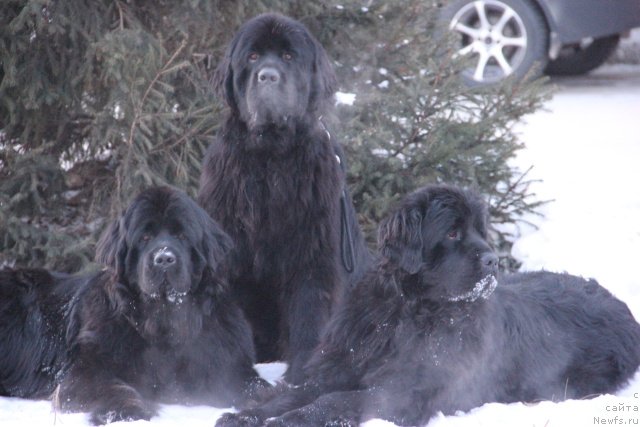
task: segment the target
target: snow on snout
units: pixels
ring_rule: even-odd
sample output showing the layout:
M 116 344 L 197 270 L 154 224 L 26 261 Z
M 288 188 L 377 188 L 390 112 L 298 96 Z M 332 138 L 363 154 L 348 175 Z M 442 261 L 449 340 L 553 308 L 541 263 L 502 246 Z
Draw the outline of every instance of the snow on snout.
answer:
M 165 298 L 167 302 L 178 305 L 182 303 L 184 298 L 189 292 L 179 292 L 172 289 L 166 292 Z M 155 292 L 148 295 L 150 299 L 155 301 L 160 300 L 163 295 L 159 293 Z
M 179 305 L 183 302 L 183 297 L 187 296 L 187 292 L 178 292 L 172 289 L 173 290 L 168 291 L 166 297 L 168 302 Z
M 473 289 L 468 292 L 461 295 L 456 296 L 448 298 L 449 301 L 454 302 L 458 302 L 462 301 L 467 302 L 474 302 L 480 298 L 484 299 L 488 299 L 492 294 L 495 290 L 497 286 L 497 280 L 494 275 L 488 275 L 479 281 L 474 285 Z

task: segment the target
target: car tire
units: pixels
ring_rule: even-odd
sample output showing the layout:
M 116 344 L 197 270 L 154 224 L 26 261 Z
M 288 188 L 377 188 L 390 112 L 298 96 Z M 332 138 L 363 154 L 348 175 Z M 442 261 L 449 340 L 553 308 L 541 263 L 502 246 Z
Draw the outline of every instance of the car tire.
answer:
M 620 40 L 620 35 L 615 35 L 594 39 L 586 44 L 577 44 L 563 47 L 560 52 L 558 58 L 549 62 L 546 68 L 545 72 L 552 75 L 575 75 L 584 74 L 602 65 L 612 54 L 616 49 Z
M 444 5 L 439 18 L 449 29 L 459 36 L 458 54 L 471 55 L 471 67 L 462 72 L 463 79 L 470 85 L 479 85 L 496 83 L 511 75 L 520 79 L 526 76 L 534 78 L 542 74 L 548 60 L 549 33 L 547 25 L 542 13 L 531 0 L 454 0 Z

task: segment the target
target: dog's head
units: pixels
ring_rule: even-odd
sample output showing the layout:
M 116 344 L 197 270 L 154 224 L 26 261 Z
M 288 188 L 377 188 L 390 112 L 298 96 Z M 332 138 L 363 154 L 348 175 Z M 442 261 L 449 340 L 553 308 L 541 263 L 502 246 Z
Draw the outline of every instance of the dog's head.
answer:
M 115 269 L 119 283 L 126 286 L 132 294 L 137 295 L 144 301 L 166 304 L 176 304 L 207 287 L 209 292 L 215 292 L 217 287 L 225 287 L 221 272 L 231 245 L 231 240 L 211 218 L 194 201 L 181 191 L 167 187 L 156 187 L 145 190 L 137 196 L 119 218 L 114 221 L 103 234 L 98 244 L 96 261 Z
M 325 51 L 319 43 L 301 23 L 277 14 L 264 14 L 249 20 L 240 27 L 231 42 L 214 75 L 213 83 L 217 91 L 232 109 L 250 129 L 254 129 L 273 125 L 280 127 L 287 126 L 306 114 L 320 112 L 332 97 L 336 89 L 337 83 L 335 75 Z
M 379 229 L 379 245 L 384 261 L 403 275 L 402 283 L 413 289 L 403 289 L 433 300 L 472 301 L 482 297 L 487 298 L 495 288 L 498 269 L 498 259 L 490 247 L 487 237 L 487 216 L 486 207 L 478 197 L 472 193 L 448 186 L 428 186 L 406 197 L 397 210 L 384 220 Z

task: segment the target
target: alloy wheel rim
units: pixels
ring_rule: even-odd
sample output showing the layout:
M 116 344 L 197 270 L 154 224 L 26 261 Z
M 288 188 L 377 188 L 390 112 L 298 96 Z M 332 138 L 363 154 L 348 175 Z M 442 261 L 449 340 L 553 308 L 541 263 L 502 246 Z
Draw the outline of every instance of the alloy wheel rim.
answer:
M 458 51 L 457 55 L 473 55 L 473 69 L 464 72 L 472 79 L 479 82 L 494 82 L 502 79 L 512 74 L 524 60 L 528 40 L 525 26 L 520 16 L 509 5 L 497 0 L 476 0 L 462 7 L 453 17 L 449 27 L 461 37 L 461 47 Z

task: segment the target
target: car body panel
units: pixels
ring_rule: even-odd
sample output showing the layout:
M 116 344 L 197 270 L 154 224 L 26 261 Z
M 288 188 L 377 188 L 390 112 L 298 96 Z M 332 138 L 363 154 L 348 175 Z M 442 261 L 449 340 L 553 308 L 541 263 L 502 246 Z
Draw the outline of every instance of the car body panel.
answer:
M 535 0 L 544 13 L 547 21 L 556 41 L 561 44 L 577 43 L 586 38 L 597 38 L 616 34 L 620 34 L 640 25 L 640 0 Z

